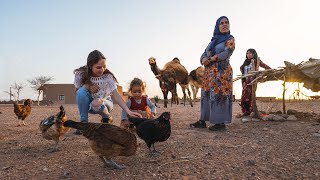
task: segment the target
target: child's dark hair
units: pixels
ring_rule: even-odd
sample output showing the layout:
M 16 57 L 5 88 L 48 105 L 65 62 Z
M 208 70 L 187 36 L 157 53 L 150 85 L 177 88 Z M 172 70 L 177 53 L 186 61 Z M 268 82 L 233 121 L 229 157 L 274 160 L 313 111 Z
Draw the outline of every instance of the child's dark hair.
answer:
M 87 63 L 86 65 L 74 70 L 74 73 L 79 72 L 81 72 L 81 80 L 82 84 L 91 84 L 90 77 L 92 74 L 92 66 L 97 63 L 102 59 L 106 59 L 104 55 L 99 51 L 97 50 L 93 50 L 95 51 L 90 52 L 87 58 Z M 112 75 L 113 79 L 117 82 L 118 82 L 113 73 L 107 69 L 102 73 L 104 74 L 108 74 Z
M 130 92 L 131 92 L 134 86 L 140 86 L 142 90 L 143 94 L 144 93 L 146 88 L 146 84 L 140 79 L 139 78 L 135 78 L 130 82 L 129 91 Z

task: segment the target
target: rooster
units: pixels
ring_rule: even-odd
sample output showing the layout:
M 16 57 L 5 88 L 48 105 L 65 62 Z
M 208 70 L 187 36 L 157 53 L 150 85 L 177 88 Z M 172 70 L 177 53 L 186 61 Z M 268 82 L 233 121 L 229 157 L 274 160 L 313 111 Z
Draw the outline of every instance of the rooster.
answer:
M 49 152 L 53 152 L 58 150 L 58 145 L 60 137 L 64 135 L 70 128 L 66 127 L 63 126 L 63 121 L 64 123 L 67 119 L 64 108 L 61 104 L 60 108 L 60 112 L 55 115 L 41 121 L 39 127 L 43 137 L 48 140 L 53 140 L 55 141 L 55 145 L 53 148 L 49 148 Z
M 19 126 L 21 126 L 21 120 L 24 126 L 28 125 L 24 123 L 25 118 L 29 116 L 31 112 L 31 108 L 32 100 L 30 99 L 26 99 L 23 104 L 24 105 L 19 105 L 16 101 L 14 104 L 14 112 L 18 118 L 19 122 Z
M 161 142 L 165 141 L 170 137 L 171 131 L 171 127 L 170 122 L 171 118 L 170 116 L 170 112 L 163 112 L 158 118 L 153 120 L 142 118 L 129 118 L 129 122 L 132 123 L 132 126 L 135 126 L 137 130 L 136 129 L 137 134 L 140 138 L 144 140 L 148 147 L 151 155 L 153 156 L 160 152 L 155 150 L 154 144 L 157 142 Z M 151 146 L 153 147 L 153 151 L 151 151 Z
M 110 159 L 117 156 L 130 156 L 135 154 L 137 150 L 138 145 L 137 144 L 137 139 L 135 135 L 127 130 L 111 124 L 103 123 L 88 123 L 76 122 L 71 120 L 67 120 L 69 121 L 64 122 L 64 126 L 73 128 L 81 130 L 83 136 L 84 136 L 88 139 L 90 146 L 95 154 L 97 154 L 106 166 L 111 167 L 117 169 L 122 169 L 125 167 L 117 164 Z

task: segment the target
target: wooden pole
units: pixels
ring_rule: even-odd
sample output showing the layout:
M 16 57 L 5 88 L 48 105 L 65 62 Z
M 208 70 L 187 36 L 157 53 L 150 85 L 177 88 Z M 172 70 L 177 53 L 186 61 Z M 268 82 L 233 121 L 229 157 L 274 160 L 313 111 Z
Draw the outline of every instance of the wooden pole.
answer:
M 257 83 L 253 83 L 252 86 L 252 106 L 254 114 L 255 119 L 256 118 L 259 118 L 259 114 L 256 102 L 256 97 Z
M 283 82 L 284 80 L 283 85 L 283 114 L 286 114 L 285 98 L 285 97 L 286 86 L 285 88 L 286 83 L 285 74 L 284 77 Z
M 12 92 L 11 89 L 12 87 L 10 87 L 10 96 L 9 94 L 10 98 L 10 103 L 11 101 Z

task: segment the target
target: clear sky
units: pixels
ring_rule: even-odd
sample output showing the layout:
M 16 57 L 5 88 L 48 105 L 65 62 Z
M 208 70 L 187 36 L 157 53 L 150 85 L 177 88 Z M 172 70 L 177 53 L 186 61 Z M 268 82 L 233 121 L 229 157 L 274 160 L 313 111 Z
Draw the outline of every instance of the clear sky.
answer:
M 15 82 L 26 84 L 19 97 L 36 99 L 37 94 L 30 89 L 30 84 L 26 81 L 40 75 L 54 77 L 53 83 L 73 83 L 73 70 L 85 64 L 89 52 L 96 49 L 100 50 L 107 58 L 107 66 L 116 76 L 122 86 L 126 89 L 131 79 L 138 77 L 146 81 L 149 98 L 157 95 L 162 96 L 158 83 L 150 69 L 148 58 L 152 56 L 156 58 L 160 69 L 167 62 L 177 56 L 189 72 L 199 66 L 199 58 L 210 40 L 212 35 L 216 19 L 223 15 L 229 17 L 231 33 L 236 39 L 236 48 L 231 58 L 231 64 L 236 78 L 240 73 L 239 68 L 245 58 L 247 48 L 255 48 L 263 61 L 271 67 L 276 68 L 284 66 L 283 61 L 286 60 L 297 64 L 312 57 L 320 59 L 320 25 L 319 0 L 243 0 L 239 1 L 229 0 L 220 1 L 214 0 L 135 0 L 94 1 L 80 0 L 55 1 L 41 0 L 12 0 L 8 1 L 0 1 L 0 71 L 1 75 L 0 86 L 0 100 L 10 98 L 4 91 L 9 91 L 9 87 Z M 259 84 L 257 96 L 276 96 L 281 97 L 282 93 L 281 81 Z M 234 85 L 234 93 L 238 99 L 241 95 L 241 86 L 238 80 Z M 293 85 L 287 92 L 288 96 L 298 85 Z M 310 95 L 318 94 L 303 89 L 304 93 Z M 177 94 L 182 95 L 180 87 Z

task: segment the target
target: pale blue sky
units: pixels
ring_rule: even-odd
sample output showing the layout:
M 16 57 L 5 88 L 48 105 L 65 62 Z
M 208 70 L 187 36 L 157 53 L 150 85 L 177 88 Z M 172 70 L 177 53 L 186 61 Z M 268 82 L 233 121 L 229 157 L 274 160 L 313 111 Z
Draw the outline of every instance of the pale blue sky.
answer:
M 9 91 L 9 86 L 15 82 L 27 85 L 22 91 L 20 97 L 36 99 L 36 93 L 30 89 L 27 80 L 39 75 L 55 77 L 53 83 L 73 83 L 73 70 L 86 63 L 86 59 L 89 52 L 95 49 L 100 50 L 107 58 L 107 66 L 116 76 L 121 84 L 126 90 L 131 79 L 138 77 L 144 80 L 147 85 L 147 94 L 151 97 L 158 95 L 162 96 L 158 83 L 150 69 L 148 62 L 148 57 L 155 57 L 160 68 L 167 62 L 177 56 L 189 72 L 199 66 L 199 58 L 211 38 L 216 19 L 223 15 L 229 17 L 231 32 L 236 40 L 236 48 L 231 58 L 231 62 L 234 72 L 234 77 L 240 74 L 239 68 L 245 57 L 245 53 L 248 48 L 255 48 L 263 61 L 273 68 L 283 66 L 283 61 L 287 60 L 294 63 L 298 63 L 311 57 L 320 58 L 319 44 L 320 40 L 320 31 L 319 14 L 320 0 L 271 0 L 267 1 L 259 0 L 226 1 L 205 0 L 163 0 L 159 1 L 151 0 L 92 1 L 78 0 L 37 1 L 11 0 L 0 2 L 0 23 L 1 27 L 0 40 L 0 71 L 1 75 L 0 88 L 0 99 L 9 99 L 8 95 L 2 91 Z M 258 86 L 258 96 L 282 96 L 282 86 L 278 83 L 263 83 Z M 234 92 L 238 98 L 241 94 L 241 84 L 237 81 L 234 85 Z M 316 94 L 303 90 L 309 95 Z M 178 92 L 181 98 L 181 91 L 179 87 Z

